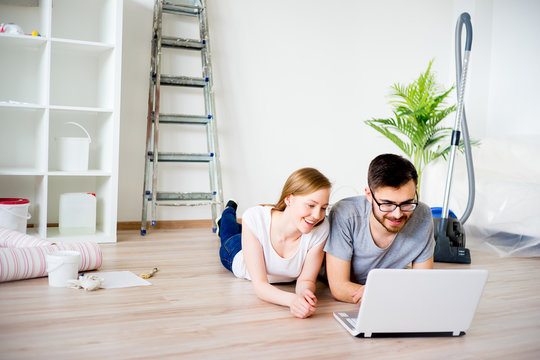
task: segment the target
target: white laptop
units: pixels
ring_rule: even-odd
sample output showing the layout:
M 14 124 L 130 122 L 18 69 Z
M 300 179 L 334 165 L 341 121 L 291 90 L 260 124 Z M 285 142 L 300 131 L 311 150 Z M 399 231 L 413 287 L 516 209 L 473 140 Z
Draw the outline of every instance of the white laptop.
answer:
M 488 277 L 488 271 L 476 269 L 458 270 L 450 269 L 446 270 L 438 269 L 425 270 L 415 269 L 374 269 L 369 272 L 359 312 L 334 312 L 334 317 L 354 336 L 370 337 L 375 336 L 439 336 L 450 335 L 457 336 L 464 335 L 471 323 Z

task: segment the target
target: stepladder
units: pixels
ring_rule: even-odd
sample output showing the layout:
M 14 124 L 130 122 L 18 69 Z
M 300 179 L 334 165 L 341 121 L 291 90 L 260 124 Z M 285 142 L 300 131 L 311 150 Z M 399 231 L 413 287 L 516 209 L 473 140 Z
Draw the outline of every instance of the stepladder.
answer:
M 213 86 L 213 80 L 206 0 L 155 0 L 154 4 L 150 67 L 144 180 L 142 202 L 141 235 L 146 235 L 148 225 L 155 226 L 158 220 L 158 206 L 207 206 L 211 207 L 212 229 L 216 231 L 217 219 L 223 207 L 223 199 Z M 206 180 L 202 181 L 192 176 L 191 181 L 185 179 L 192 175 L 194 165 L 203 166 Z M 171 184 L 189 184 L 189 192 L 179 188 L 167 189 Z M 193 189 L 193 184 L 204 189 Z

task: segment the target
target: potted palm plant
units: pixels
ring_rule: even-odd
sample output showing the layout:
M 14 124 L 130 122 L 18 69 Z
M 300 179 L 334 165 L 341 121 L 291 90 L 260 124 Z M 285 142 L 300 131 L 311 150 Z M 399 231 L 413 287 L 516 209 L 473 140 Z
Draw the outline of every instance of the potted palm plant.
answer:
M 436 82 L 435 77 L 431 70 L 433 60 L 431 60 L 426 71 L 410 84 L 404 85 L 397 83 L 392 86 L 392 99 L 390 103 L 393 107 L 393 117 L 387 118 L 373 118 L 364 122 L 386 137 L 399 147 L 413 162 L 418 172 L 418 188 L 420 189 L 421 176 L 425 167 L 431 162 L 440 157 L 446 158 L 450 150 L 450 143 L 447 139 L 453 129 L 442 126 L 441 122 L 450 114 L 456 110 L 456 105 L 446 106 L 446 99 L 455 86 L 445 90 Z

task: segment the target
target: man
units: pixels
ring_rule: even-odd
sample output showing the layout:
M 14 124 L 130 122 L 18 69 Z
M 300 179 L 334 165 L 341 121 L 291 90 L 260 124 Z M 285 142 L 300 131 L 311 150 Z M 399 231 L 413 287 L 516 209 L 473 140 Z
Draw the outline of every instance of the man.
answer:
M 433 223 L 430 209 L 427 205 L 418 202 L 417 191 L 418 176 L 413 164 L 403 157 L 392 154 L 382 154 L 372 160 L 368 172 L 368 186 L 365 190 L 365 196 L 350 197 L 337 202 L 332 208 L 329 216 L 330 224 L 330 234 L 324 249 L 326 253 L 326 271 L 331 293 L 337 300 L 356 303 L 361 301 L 368 272 L 375 268 L 404 268 L 412 262 L 412 269 L 432 269 L 434 248 Z

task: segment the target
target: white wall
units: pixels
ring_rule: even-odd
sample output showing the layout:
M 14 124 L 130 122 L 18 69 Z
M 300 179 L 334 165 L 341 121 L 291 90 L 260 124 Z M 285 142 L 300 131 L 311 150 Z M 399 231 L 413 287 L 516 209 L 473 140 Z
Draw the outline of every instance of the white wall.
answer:
M 538 19 L 540 12 L 540 2 L 535 0 L 521 0 L 517 2 L 499 0 L 493 3 L 493 37 L 491 54 L 491 71 L 490 96 L 488 108 L 489 117 L 493 124 L 487 128 L 487 136 L 499 137 L 503 134 L 522 136 L 527 135 L 540 135 L 540 119 L 535 104 L 538 103 L 540 92 L 538 84 L 540 79 L 540 23 Z M 517 119 L 517 124 L 511 120 Z
M 397 148 L 362 122 L 367 119 L 389 115 L 388 96 L 392 83 L 407 83 L 416 78 L 433 57 L 438 80 L 447 87 L 454 83 L 454 33 L 457 16 L 464 10 L 471 13 L 475 36 L 467 92 L 467 110 L 472 136 L 478 138 L 511 132 L 540 134 L 538 116 L 533 113 L 534 101 L 540 95 L 537 87 L 539 55 L 539 25 L 532 20 L 539 12 L 539 3 L 532 0 L 411 1 L 295 0 L 208 0 L 209 19 L 215 82 L 215 92 L 225 198 L 233 197 L 239 202 L 241 211 L 255 204 L 276 201 L 283 183 L 290 172 L 304 166 L 317 167 L 334 182 L 333 200 L 364 191 L 367 165 L 373 157 L 384 152 L 400 152 Z M 153 0 L 124 0 L 124 37 L 119 206 L 118 221 L 136 221 L 140 219 L 145 143 L 150 44 Z M 210 219 L 209 208 L 195 208 L 161 208 L 160 219 Z M 202 179 L 187 180 L 178 172 L 163 181 L 170 188 L 182 186 L 190 192 L 207 179 L 206 169 L 189 169 Z M 435 201 L 443 191 L 441 178 L 425 192 Z M 190 145 L 201 135 L 190 131 L 182 140 Z M 175 141 L 167 139 L 169 146 L 178 147 Z

